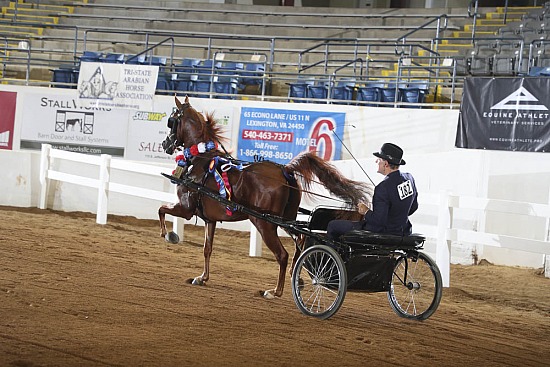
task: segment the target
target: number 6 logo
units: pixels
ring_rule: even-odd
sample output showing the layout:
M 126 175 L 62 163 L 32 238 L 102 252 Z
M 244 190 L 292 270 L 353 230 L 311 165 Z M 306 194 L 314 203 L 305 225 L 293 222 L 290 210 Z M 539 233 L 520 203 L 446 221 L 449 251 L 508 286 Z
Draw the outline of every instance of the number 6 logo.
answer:
M 328 161 L 333 159 L 335 154 L 334 147 L 335 145 L 332 137 L 333 136 L 329 133 L 335 129 L 335 124 L 333 120 L 324 118 L 318 120 L 314 122 L 310 132 L 310 141 L 316 145 L 310 144 L 309 151 L 316 151 L 319 156 L 325 160 Z

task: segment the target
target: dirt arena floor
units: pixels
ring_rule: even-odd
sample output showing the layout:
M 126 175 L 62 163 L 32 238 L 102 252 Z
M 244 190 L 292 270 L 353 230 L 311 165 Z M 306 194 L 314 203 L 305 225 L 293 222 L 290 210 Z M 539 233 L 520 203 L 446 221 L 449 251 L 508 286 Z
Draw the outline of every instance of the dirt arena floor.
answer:
M 184 242 L 172 246 L 160 238 L 157 223 L 128 217 L 109 217 L 108 225 L 98 225 L 90 213 L 65 213 L 47 210 L 0 207 L 0 366 L 32 367 L 37 366 L 503 366 L 550 366 L 550 280 L 543 277 L 541 270 L 485 265 L 452 267 L 451 287 L 445 289 L 440 307 L 430 319 L 420 322 L 400 318 L 392 310 L 384 293 L 366 294 L 348 293 L 341 309 L 329 320 L 319 320 L 302 315 L 295 305 L 291 294 L 289 277 L 283 298 L 270 301 L 258 297 L 256 291 L 274 286 L 278 266 L 266 248 L 262 258 L 249 258 L 247 235 L 239 232 L 218 230 L 213 254 L 211 280 L 206 287 L 188 285 L 185 280 L 202 272 L 202 228 L 186 225 Z

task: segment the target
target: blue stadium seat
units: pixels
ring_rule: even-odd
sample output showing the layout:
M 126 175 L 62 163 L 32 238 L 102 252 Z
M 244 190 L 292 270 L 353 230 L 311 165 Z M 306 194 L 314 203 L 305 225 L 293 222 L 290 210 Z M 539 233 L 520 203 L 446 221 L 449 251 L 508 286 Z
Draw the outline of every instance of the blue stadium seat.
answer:
M 66 65 L 60 65 L 60 67 L 56 69 L 51 69 L 52 73 L 53 73 L 52 78 L 52 82 L 53 82 L 52 86 L 58 88 L 63 88 L 76 89 L 78 81 L 79 71 L 73 64 L 68 64 Z M 61 84 L 55 84 L 57 83 L 63 83 Z
M 88 51 L 84 51 L 80 58 L 79 58 L 81 62 L 100 62 L 103 56 L 103 52 Z
M 306 89 L 306 94 L 308 98 L 315 99 L 326 99 L 328 95 L 328 81 L 326 80 L 319 80 L 313 84 L 307 84 Z
M 531 69 L 529 71 L 529 76 L 536 76 L 534 77 L 541 76 L 550 76 L 550 66 L 546 67 L 531 67 Z
M 125 55 L 120 53 L 108 53 L 103 57 L 102 57 L 100 61 L 107 63 L 118 63 L 120 64 L 124 62 L 124 59 Z
M 310 77 L 306 78 L 300 75 L 296 81 L 297 82 L 289 83 L 285 83 L 289 85 L 288 102 L 307 102 L 302 100 L 294 100 L 294 98 L 307 98 L 308 96 L 307 91 L 308 93 L 308 85 L 314 85 L 314 78 Z
M 193 82 L 189 79 L 179 79 L 178 75 L 178 79 L 174 80 L 174 91 L 181 92 L 188 94 L 193 91 Z
M 427 81 L 417 81 L 409 83 L 407 87 L 401 89 L 401 101 L 409 103 L 424 103 L 426 94 L 427 94 L 429 89 L 429 85 Z M 405 106 L 411 108 L 421 108 L 421 106 Z
M 134 55 L 128 55 L 126 60 L 126 64 L 132 64 L 137 65 L 141 64 L 141 65 L 145 63 L 145 54 L 144 56 L 143 54 L 138 56 Z
M 156 94 L 167 95 L 172 95 L 174 89 L 172 81 L 172 77 L 170 73 L 159 72 L 158 74 L 156 88 Z
M 340 100 L 351 101 L 353 98 L 353 94 L 355 86 L 356 80 L 353 78 L 344 78 L 338 81 L 336 85 L 331 88 L 331 99 Z M 348 103 L 344 102 L 334 102 L 337 103 Z
M 204 94 L 195 94 L 194 97 L 208 97 L 210 96 L 205 94 L 214 91 L 213 83 L 218 80 L 218 76 L 216 75 L 218 67 L 221 67 L 222 63 L 218 61 L 214 63 L 215 62 L 211 59 L 202 60 L 200 64 L 194 65 L 195 74 L 191 77 L 193 89 L 194 92 L 200 92 Z
M 265 72 L 265 68 L 264 64 L 260 63 L 245 63 L 244 69 L 241 73 L 242 78 L 241 82 L 243 86 L 254 85 L 261 86 L 263 82 L 262 76 L 263 76 Z
M 407 85 L 403 83 L 398 84 L 394 83 L 388 83 L 387 87 L 380 88 L 380 102 L 397 102 L 401 101 L 402 88 L 406 88 Z M 389 106 L 388 104 L 384 106 Z
M 144 63 L 147 65 L 158 66 L 162 66 L 162 67 L 166 66 L 167 62 L 167 58 L 162 56 L 152 56 L 146 58 Z
M 357 94 L 356 101 L 373 102 L 381 102 L 381 89 L 384 88 L 385 84 L 381 82 L 368 82 L 363 86 L 359 86 L 357 89 Z M 375 107 L 379 104 L 374 104 Z
M 215 98 L 226 99 L 235 99 L 235 96 L 238 92 L 238 85 L 239 83 L 237 78 L 225 77 L 220 77 L 217 81 L 213 83 L 213 91 L 217 93 L 229 94 L 231 95 L 217 96 Z

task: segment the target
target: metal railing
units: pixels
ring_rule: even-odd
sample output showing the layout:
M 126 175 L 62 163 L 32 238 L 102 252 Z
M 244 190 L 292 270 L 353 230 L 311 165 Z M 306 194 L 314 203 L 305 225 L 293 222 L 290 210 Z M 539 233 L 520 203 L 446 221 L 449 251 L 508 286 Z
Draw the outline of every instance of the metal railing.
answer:
M 295 79 L 299 74 L 310 73 L 330 81 L 331 85 L 340 79 L 352 76 L 364 81 L 374 78 L 384 78 L 388 80 L 415 79 L 413 74 L 423 72 L 434 86 L 441 82 L 452 87 L 451 105 L 454 98 L 455 88 L 462 83 L 456 71 L 456 63 L 450 62 L 438 52 L 438 45 L 446 38 L 441 36 L 449 27 L 448 19 L 453 18 L 468 19 L 468 15 L 440 15 L 436 16 L 416 15 L 411 16 L 374 14 L 370 17 L 383 19 L 396 18 L 429 18 L 426 22 L 398 37 L 380 41 L 358 38 L 334 38 L 287 36 L 270 37 L 235 34 L 218 34 L 190 32 L 178 30 L 160 30 L 126 29 L 98 26 L 47 25 L 29 22 L 18 22 L 18 24 L 74 32 L 73 36 L 41 36 L 24 38 L 30 43 L 25 56 L 7 56 L 2 59 L 5 72 L 9 67 L 27 65 L 25 84 L 50 85 L 50 81 L 29 80 L 31 68 L 55 68 L 62 62 L 72 62 L 77 66 L 79 54 L 89 48 L 98 47 L 124 50 L 126 54 L 169 55 L 168 71 L 187 55 L 208 60 L 222 53 L 230 55 L 237 61 L 248 62 L 252 55 L 265 55 L 265 72 L 262 76 L 263 81 L 259 95 L 249 95 L 245 97 L 276 101 L 288 99 L 282 88 L 275 96 L 273 85 Z M 68 51 L 57 50 L 48 58 L 37 54 L 45 52 L 47 48 L 30 47 L 31 43 L 37 43 L 49 40 L 73 43 Z M 6 41 L 0 49 L 5 54 L 14 47 Z M 412 38 L 427 30 L 433 33 L 425 38 Z M 393 74 L 384 76 L 380 74 L 382 69 Z M 475 5 L 474 18 L 477 12 L 477 1 L 471 1 Z M 333 103 L 328 97 L 326 103 Z M 213 95 L 211 88 L 209 98 Z

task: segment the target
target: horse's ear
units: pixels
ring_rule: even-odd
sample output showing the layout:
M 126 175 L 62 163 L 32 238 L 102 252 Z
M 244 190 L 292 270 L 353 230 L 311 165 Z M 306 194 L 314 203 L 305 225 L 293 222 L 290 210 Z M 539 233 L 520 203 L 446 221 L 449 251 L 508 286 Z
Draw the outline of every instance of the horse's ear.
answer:
M 175 103 L 179 111 L 181 111 L 182 107 L 182 105 L 178 98 L 177 97 L 176 95 L 175 98 Z
M 185 104 L 190 104 L 189 101 L 188 95 L 186 95 L 185 98 Z

